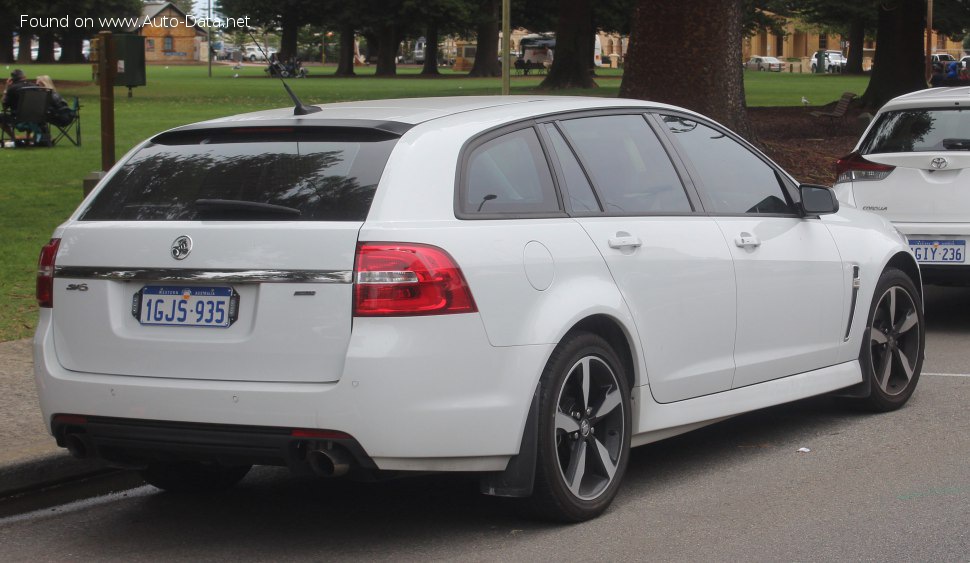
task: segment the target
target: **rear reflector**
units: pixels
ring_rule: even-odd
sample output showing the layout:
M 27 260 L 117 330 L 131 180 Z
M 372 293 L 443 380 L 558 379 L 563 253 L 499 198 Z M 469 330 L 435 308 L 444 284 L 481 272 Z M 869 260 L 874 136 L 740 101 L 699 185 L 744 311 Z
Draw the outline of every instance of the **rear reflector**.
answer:
M 837 183 L 856 181 L 876 181 L 884 179 L 894 170 L 893 166 L 874 163 L 865 159 L 859 152 L 853 152 L 837 161 L 836 165 Z
M 354 316 L 406 316 L 448 314 L 477 312 L 477 308 L 468 286 L 458 266 L 447 252 L 434 246 L 408 243 L 360 243 L 357 249 L 355 269 Z
M 53 417 L 53 425 L 82 425 L 87 424 L 87 417 L 81 415 L 63 414 L 58 414 Z
M 46 308 L 51 308 L 53 305 L 53 278 L 55 261 L 60 241 L 58 238 L 54 238 L 46 245 L 41 250 L 38 265 L 36 284 L 36 297 L 39 307 Z
M 335 440 L 348 440 L 353 438 L 350 435 L 339 431 L 315 429 L 293 429 L 291 433 L 291 437 L 301 438 Z

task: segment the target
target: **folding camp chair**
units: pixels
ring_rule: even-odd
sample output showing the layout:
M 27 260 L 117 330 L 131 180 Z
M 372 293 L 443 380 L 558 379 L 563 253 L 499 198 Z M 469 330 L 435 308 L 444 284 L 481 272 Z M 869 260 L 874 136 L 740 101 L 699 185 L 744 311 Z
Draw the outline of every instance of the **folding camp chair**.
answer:
M 65 138 L 77 147 L 81 147 L 81 137 L 80 106 L 78 97 L 74 97 L 73 103 L 71 107 L 71 120 L 63 125 L 51 120 L 50 125 L 57 129 L 57 133 L 51 141 L 55 146 L 61 139 Z
M 23 131 L 29 131 L 33 138 L 34 144 L 43 144 L 49 147 L 53 146 L 47 121 L 47 111 L 51 101 L 51 91 L 45 88 L 29 87 L 19 90 L 19 102 L 16 117 L 17 123 L 16 128 Z

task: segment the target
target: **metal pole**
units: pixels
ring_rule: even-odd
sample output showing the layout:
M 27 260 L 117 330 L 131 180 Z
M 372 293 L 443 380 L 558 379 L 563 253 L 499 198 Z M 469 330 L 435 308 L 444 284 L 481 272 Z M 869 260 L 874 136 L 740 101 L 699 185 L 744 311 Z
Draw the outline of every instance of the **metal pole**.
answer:
M 926 42 L 925 65 L 925 72 L 926 78 L 928 81 L 932 73 L 932 64 L 931 60 L 932 48 L 932 36 L 933 4 L 933 0 L 928 0 L 927 6 L 926 25 Z
M 502 74 L 502 95 L 510 95 L 510 37 L 511 33 L 510 24 L 510 0 L 502 0 L 502 47 L 503 57 L 501 70 Z
M 208 3 L 207 19 L 206 23 L 208 51 L 208 75 L 211 79 L 212 75 L 212 56 L 213 50 L 211 42 L 211 27 L 212 11 L 211 0 L 209 0 Z
M 100 96 L 102 165 L 101 169 L 105 171 L 109 170 L 115 162 L 114 100 L 113 87 L 117 64 L 111 32 L 104 31 L 99 32 L 98 53 Z

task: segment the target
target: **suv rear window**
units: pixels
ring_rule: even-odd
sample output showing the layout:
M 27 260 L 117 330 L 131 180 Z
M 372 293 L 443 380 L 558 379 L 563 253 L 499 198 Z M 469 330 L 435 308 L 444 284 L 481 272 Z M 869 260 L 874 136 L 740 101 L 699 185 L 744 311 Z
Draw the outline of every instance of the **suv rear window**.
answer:
M 84 220 L 148 220 L 152 221 L 221 220 L 358 221 L 365 219 L 388 157 L 398 137 L 381 131 L 345 128 L 247 128 L 219 130 L 200 130 L 162 134 L 131 157 L 100 192 L 80 218 Z
M 970 110 L 960 109 L 911 109 L 885 112 L 869 133 L 860 149 L 862 154 L 959 150 L 970 150 Z

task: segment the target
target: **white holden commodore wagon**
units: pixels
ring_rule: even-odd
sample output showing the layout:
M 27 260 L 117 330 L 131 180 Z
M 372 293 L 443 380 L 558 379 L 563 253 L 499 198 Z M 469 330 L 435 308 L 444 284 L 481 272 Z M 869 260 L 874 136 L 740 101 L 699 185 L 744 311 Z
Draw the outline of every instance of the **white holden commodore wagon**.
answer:
M 681 108 L 633 100 L 568 98 L 470 97 L 372 101 L 253 113 L 185 126 L 156 135 L 126 154 L 41 251 L 37 284 L 41 315 L 35 341 L 36 376 L 43 413 L 57 442 L 75 454 L 141 470 L 148 482 L 172 492 L 224 487 L 237 483 L 255 463 L 330 476 L 375 476 L 405 472 L 476 471 L 487 494 L 527 497 L 540 514 L 569 522 L 595 517 L 610 505 L 628 465 L 629 449 L 751 410 L 836 391 L 883 412 L 901 407 L 915 390 L 923 357 L 924 329 L 919 268 L 905 240 L 884 218 L 854 209 L 840 209 L 831 189 L 797 183 L 756 149 L 718 124 Z
M 851 154 L 840 159 L 837 165 L 838 177 L 835 189 L 840 201 L 882 215 L 908 237 L 909 244 L 921 266 L 924 283 L 970 286 L 970 259 L 967 255 L 967 242 L 970 238 L 970 87 L 926 89 L 895 98 L 881 108 Z

